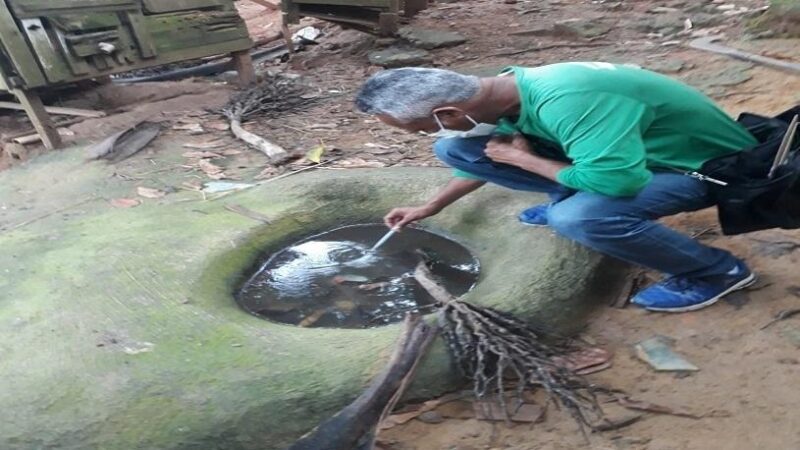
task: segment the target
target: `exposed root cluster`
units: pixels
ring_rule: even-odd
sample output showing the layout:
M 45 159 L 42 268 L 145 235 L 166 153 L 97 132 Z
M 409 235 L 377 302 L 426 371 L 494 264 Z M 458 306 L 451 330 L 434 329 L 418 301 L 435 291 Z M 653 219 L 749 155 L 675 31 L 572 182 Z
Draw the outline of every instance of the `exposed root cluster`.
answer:
M 457 300 L 443 304 L 439 311 L 438 319 L 442 335 L 447 343 L 451 354 L 464 374 L 472 380 L 474 393 L 477 399 L 495 399 L 506 413 L 521 404 L 524 390 L 541 386 L 557 404 L 563 406 L 578 423 L 592 427 L 604 418 L 596 398 L 596 393 L 608 393 L 607 389 L 591 384 L 583 377 L 555 362 L 577 348 L 564 340 L 551 342 L 525 323 L 513 317 L 490 308 L 480 307 Z M 516 383 L 516 406 L 509 407 L 506 400 L 506 388 L 512 381 Z
M 266 74 L 263 81 L 251 88 L 233 95 L 227 105 L 223 108 L 222 112 L 228 119 L 243 122 L 255 118 L 263 118 L 270 119 L 301 111 L 312 105 L 316 100 L 318 96 L 306 94 L 307 87 L 299 77 L 283 74 Z
M 436 281 L 424 262 L 420 262 L 415 272 L 415 278 L 439 303 L 438 320 L 441 332 L 455 361 L 465 376 L 472 380 L 474 393 L 477 399 L 496 400 L 507 416 L 523 403 L 523 394 L 526 389 L 542 387 L 556 404 L 563 407 L 582 427 L 587 426 L 593 429 L 606 420 L 597 400 L 597 393 L 613 394 L 610 389 L 595 385 L 563 365 L 564 356 L 578 349 L 571 341 L 548 337 L 521 320 L 491 308 L 477 306 L 454 298 Z M 515 405 L 507 405 L 506 390 L 515 382 Z

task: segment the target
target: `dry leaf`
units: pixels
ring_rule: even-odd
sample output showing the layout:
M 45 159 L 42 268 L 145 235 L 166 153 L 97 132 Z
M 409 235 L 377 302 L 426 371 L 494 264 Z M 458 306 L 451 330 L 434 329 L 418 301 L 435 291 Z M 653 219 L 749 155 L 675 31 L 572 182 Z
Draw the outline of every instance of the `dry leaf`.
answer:
M 196 180 L 191 180 L 193 181 L 183 182 L 182 185 L 188 189 L 198 191 L 202 190 L 203 186 L 200 182 Z
M 503 408 L 500 404 L 493 402 L 474 402 L 474 407 L 475 417 L 480 420 L 493 421 L 505 421 L 507 418 L 515 422 L 534 423 L 539 421 L 543 418 L 544 410 L 541 406 L 534 404 L 524 403 L 515 410 L 509 411 L 507 415 L 503 413 Z
M 219 153 L 225 156 L 230 156 L 237 155 L 243 153 L 241 150 L 233 149 L 225 149 L 227 150 L 223 150 L 220 152 Z
M 189 148 L 200 149 L 206 149 L 217 148 L 226 144 L 222 141 L 209 141 L 211 142 L 188 143 L 183 143 L 183 147 Z
M 321 144 L 314 147 L 307 152 L 305 156 L 306 159 L 314 163 L 320 163 L 322 155 L 325 151 L 325 147 Z
M 198 123 L 179 123 L 172 127 L 174 130 L 187 131 L 191 134 L 197 134 L 204 133 L 205 131 L 202 126 Z
M 443 404 L 436 408 L 436 411 L 440 413 L 444 418 L 461 419 L 470 419 L 475 417 L 475 415 L 472 402 L 465 400 L 459 400 Z
M 377 168 L 384 167 L 387 165 L 385 163 L 378 161 L 367 161 L 361 158 L 351 158 L 343 161 L 338 164 L 347 168 Z
M 204 126 L 211 129 L 221 131 L 226 131 L 230 128 L 230 124 L 228 122 L 216 121 L 210 121 L 204 123 Z
M 166 194 L 166 192 L 153 188 L 141 187 L 137 187 L 137 192 L 139 196 L 147 198 L 156 199 L 164 197 Z
M 206 151 L 190 151 L 182 154 L 183 157 L 190 158 L 220 158 L 224 156 L 214 152 Z
M 374 155 L 381 155 L 393 153 L 395 150 L 391 148 L 385 147 L 373 147 L 363 150 L 367 153 Z
M 560 357 L 554 357 L 553 362 L 573 371 L 578 371 L 606 364 L 610 361 L 612 354 L 608 351 L 600 348 L 592 347 L 587 347 Z
M 227 177 L 225 173 L 223 168 L 212 163 L 206 159 L 201 159 L 198 163 L 198 167 L 210 178 L 218 180 L 223 179 Z
M 626 408 L 634 410 L 644 411 L 661 414 L 665 414 L 696 419 L 703 417 L 698 415 L 685 411 L 643 401 L 636 400 L 623 396 L 618 396 L 617 400 L 620 405 Z
M 403 424 L 413 419 L 426 412 L 434 409 L 438 406 L 445 403 L 460 399 L 464 396 L 461 392 L 447 394 L 439 398 L 427 401 L 418 406 L 415 410 L 391 415 L 386 418 L 386 420 L 379 424 L 379 429 L 383 430 L 391 428 L 397 425 Z
M 317 124 L 312 124 L 307 127 L 310 129 L 333 129 L 338 127 L 335 123 L 315 123 Z
M 279 174 L 282 172 L 282 169 L 272 166 L 267 166 L 256 176 L 253 178 L 258 179 L 263 179 L 270 178 Z
M 602 371 L 607 369 L 611 367 L 613 362 L 608 361 L 603 363 L 586 367 L 575 371 L 576 374 L 581 375 L 586 375 Z
M 141 201 L 137 199 L 125 198 L 118 198 L 110 200 L 111 205 L 116 208 L 128 208 L 135 207 L 141 204 Z

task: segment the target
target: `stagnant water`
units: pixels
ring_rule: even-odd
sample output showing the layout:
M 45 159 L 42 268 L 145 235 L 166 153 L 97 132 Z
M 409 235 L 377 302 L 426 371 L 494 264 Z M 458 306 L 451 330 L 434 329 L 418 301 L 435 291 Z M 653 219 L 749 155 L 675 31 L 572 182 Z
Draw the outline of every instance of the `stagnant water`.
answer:
M 236 297 L 242 307 L 251 313 L 279 322 L 311 327 L 370 328 L 402 320 L 406 312 L 430 312 L 435 300 L 413 279 L 413 270 L 420 260 L 419 249 L 433 261 L 432 272 L 440 277 L 442 283 L 452 294 L 459 296 L 470 290 L 478 279 L 479 262 L 467 249 L 450 239 L 419 228 L 408 228 L 395 235 L 376 251 L 369 250 L 388 230 L 384 225 L 367 224 L 342 227 L 308 238 L 270 256 L 261 265 L 259 270 L 241 287 Z

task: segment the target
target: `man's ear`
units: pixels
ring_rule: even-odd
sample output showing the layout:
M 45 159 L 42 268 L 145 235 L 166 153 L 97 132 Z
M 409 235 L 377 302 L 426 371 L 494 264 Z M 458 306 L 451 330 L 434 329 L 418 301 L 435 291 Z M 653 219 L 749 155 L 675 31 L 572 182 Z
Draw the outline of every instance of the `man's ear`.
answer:
M 464 116 L 464 111 L 454 106 L 442 106 L 444 107 L 434 109 L 433 112 L 440 119 L 458 119 Z

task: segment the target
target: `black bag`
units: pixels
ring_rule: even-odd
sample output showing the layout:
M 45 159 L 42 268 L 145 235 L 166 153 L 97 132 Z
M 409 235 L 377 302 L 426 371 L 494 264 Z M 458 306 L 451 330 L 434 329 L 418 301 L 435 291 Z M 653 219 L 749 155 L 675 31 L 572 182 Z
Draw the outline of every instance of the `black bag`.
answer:
M 793 229 L 800 228 L 800 150 L 800 136 L 796 136 L 785 163 L 776 170 L 770 179 L 768 175 L 779 147 L 793 117 L 800 114 L 800 105 L 771 118 L 744 112 L 738 119 L 758 141 L 757 145 L 739 152 L 707 161 L 695 175 L 710 182 L 711 192 L 718 206 L 719 220 L 724 234 L 732 235 L 773 228 Z

